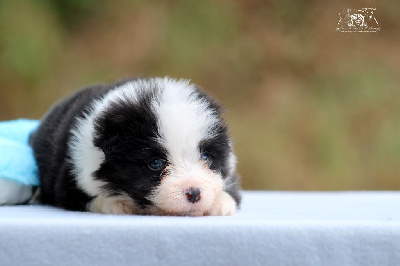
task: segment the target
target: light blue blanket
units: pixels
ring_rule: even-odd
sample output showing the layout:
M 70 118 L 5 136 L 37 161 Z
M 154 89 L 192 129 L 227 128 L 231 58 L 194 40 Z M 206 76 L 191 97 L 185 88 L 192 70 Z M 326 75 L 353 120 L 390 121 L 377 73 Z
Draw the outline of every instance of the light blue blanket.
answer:
M 30 133 L 38 127 L 40 121 L 21 119 L 17 120 L 0 122 L 0 204 L 11 204 L 20 203 L 26 200 L 27 196 L 22 192 L 32 188 L 32 186 L 38 186 L 39 184 L 38 172 L 36 162 L 31 148 L 28 143 Z

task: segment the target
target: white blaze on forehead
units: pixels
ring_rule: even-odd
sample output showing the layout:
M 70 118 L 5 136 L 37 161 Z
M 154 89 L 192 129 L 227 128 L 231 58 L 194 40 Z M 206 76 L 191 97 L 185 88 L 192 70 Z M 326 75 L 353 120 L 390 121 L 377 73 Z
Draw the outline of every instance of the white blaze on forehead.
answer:
M 190 84 L 188 80 L 176 80 L 165 78 L 155 80 L 157 87 L 161 89 L 157 98 L 157 101 L 153 101 L 153 106 L 155 114 L 158 120 L 158 129 L 160 136 L 159 142 L 165 147 L 172 163 L 178 166 L 187 166 L 192 164 L 199 160 L 199 152 L 198 148 L 201 141 L 213 137 L 215 125 L 220 121 L 214 109 L 209 108 L 209 103 L 204 99 L 197 97 L 199 96 L 194 85 Z

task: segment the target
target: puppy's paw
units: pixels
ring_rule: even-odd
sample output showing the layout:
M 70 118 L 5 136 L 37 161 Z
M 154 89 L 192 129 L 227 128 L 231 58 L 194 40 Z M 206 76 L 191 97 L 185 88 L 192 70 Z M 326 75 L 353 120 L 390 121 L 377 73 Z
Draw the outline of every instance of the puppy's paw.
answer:
M 111 204 L 111 211 L 108 213 L 113 214 L 123 214 L 121 215 L 128 214 L 134 214 L 134 206 L 133 202 L 129 201 L 121 200 L 117 200 L 112 203 Z
M 107 214 L 114 214 L 119 215 L 134 214 L 135 212 L 135 205 L 132 199 L 131 199 L 127 197 L 120 196 L 122 197 L 108 197 L 110 198 L 97 197 L 94 199 L 92 201 L 88 206 L 88 210 L 91 212 Z
M 225 216 L 232 215 L 236 212 L 237 206 L 236 208 L 236 203 L 232 197 L 227 193 L 223 191 L 216 199 L 211 209 L 207 213 L 208 215 L 215 216 Z

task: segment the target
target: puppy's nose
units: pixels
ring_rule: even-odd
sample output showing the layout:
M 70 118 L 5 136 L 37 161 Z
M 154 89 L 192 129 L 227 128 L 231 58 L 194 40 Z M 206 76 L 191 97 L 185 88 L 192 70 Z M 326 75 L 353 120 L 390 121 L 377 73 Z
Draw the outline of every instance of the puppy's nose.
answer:
M 185 194 L 186 194 L 188 201 L 192 203 L 198 202 L 201 198 L 201 193 L 199 188 L 194 188 L 192 187 L 188 189 Z

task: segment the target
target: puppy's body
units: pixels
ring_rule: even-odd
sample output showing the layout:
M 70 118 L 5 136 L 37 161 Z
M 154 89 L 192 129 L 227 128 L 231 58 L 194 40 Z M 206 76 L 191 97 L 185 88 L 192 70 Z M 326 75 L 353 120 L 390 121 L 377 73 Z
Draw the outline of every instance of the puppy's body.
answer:
M 110 86 L 101 85 L 88 88 L 81 91 L 55 105 L 42 120 L 41 125 L 31 136 L 31 142 L 38 165 L 41 182 L 41 196 L 43 202 L 73 210 L 121 214 L 149 214 L 172 215 L 229 215 L 235 211 L 240 202 L 235 156 L 225 123 L 220 116 L 220 107 L 196 87 L 187 81 L 164 78 L 130 80 Z

